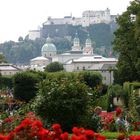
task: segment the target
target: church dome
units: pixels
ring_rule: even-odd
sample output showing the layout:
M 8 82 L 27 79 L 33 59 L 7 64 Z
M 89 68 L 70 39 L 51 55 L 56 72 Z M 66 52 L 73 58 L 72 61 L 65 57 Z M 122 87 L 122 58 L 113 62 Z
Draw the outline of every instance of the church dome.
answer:
M 41 52 L 56 52 L 56 50 L 57 52 L 56 47 L 52 42 L 50 37 L 49 36 L 46 40 L 46 42 L 43 46 L 41 50 Z

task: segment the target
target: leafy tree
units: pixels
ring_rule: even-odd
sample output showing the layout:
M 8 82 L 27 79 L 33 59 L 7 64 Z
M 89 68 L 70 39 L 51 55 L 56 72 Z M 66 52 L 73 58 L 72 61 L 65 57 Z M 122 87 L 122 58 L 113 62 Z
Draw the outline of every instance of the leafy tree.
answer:
M 62 71 L 64 69 L 62 64 L 58 62 L 54 62 L 50 63 L 50 64 L 46 66 L 45 71 L 49 72 L 53 72 Z
M 85 84 L 94 89 L 95 87 L 99 86 L 102 82 L 102 77 L 100 73 L 98 72 L 87 71 L 83 71 L 79 73 L 79 78 L 80 78 L 82 82 L 83 80 Z
M 48 123 L 59 123 L 62 125 L 63 129 L 69 131 L 73 126 L 74 125 L 79 125 L 81 121 L 82 117 L 84 117 L 87 111 L 88 103 L 88 89 L 86 85 L 78 80 L 73 78 L 74 79 L 70 79 L 62 78 L 61 80 L 53 79 L 51 80 L 51 81 L 47 79 L 47 80 L 42 81 L 39 85 L 39 92 L 35 100 L 33 105 L 32 105 L 35 110 L 35 112 L 41 116 L 43 118 L 47 119 L 48 121 Z
M 0 89 L 4 88 L 8 88 L 6 87 L 11 88 L 13 87 L 13 77 L 9 76 L 1 76 L 1 73 L 0 75 Z
M 18 39 L 19 42 L 23 41 L 23 37 L 20 36 Z
M 6 63 L 7 62 L 5 56 L 2 54 L 0 54 L 0 63 Z
M 140 79 L 140 9 L 140 1 L 136 0 L 132 1 L 130 6 L 126 9 L 128 10 L 122 14 L 117 20 L 117 22 L 119 26 L 116 32 L 115 33 L 115 38 L 113 43 L 114 45 L 114 50 L 119 53 L 119 55 L 117 67 L 118 69 L 116 73 L 115 80 L 116 82 L 121 83 L 125 82 L 126 81 L 139 81 Z M 137 17 L 134 19 L 132 19 L 132 17 Z
M 30 72 L 21 72 L 23 73 L 18 73 L 14 75 L 13 83 L 14 85 L 14 98 L 28 102 L 30 100 L 34 97 L 35 97 L 37 90 L 37 84 L 39 81 L 38 75 Z
M 109 87 L 107 93 L 108 91 L 108 111 L 111 111 L 115 109 L 116 107 L 113 102 L 113 98 L 116 97 L 119 99 L 119 98 L 123 100 L 124 102 L 124 104 L 127 108 L 128 106 L 128 95 L 123 89 L 123 87 L 117 84 L 116 85 L 112 85 Z

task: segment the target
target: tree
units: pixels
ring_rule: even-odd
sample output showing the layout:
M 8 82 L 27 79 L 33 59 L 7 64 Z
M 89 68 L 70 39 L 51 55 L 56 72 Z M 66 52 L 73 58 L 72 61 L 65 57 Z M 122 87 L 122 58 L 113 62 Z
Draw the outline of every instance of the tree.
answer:
M 23 37 L 20 36 L 18 39 L 19 42 L 22 42 L 23 41 Z
M 123 82 L 128 81 L 139 81 L 140 79 L 140 9 L 140 1 L 136 0 L 132 1 L 130 6 L 126 9 L 128 10 L 122 14 L 117 20 L 117 22 L 119 26 L 116 32 L 115 33 L 115 38 L 113 43 L 114 45 L 114 50 L 119 53 L 119 55 L 117 67 L 118 69 L 116 73 L 116 77 L 115 81 L 122 84 Z
M 0 54 L 0 63 L 6 63 L 7 62 L 5 56 L 2 54 Z
M 46 66 L 45 71 L 49 72 L 53 72 L 62 71 L 64 69 L 62 64 L 58 62 L 54 62 L 50 63 L 50 64 Z
M 81 80 L 82 81 L 87 85 L 93 89 L 102 84 L 102 77 L 100 73 L 99 72 L 87 71 L 83 71 L 79 73 L 79 77 Z

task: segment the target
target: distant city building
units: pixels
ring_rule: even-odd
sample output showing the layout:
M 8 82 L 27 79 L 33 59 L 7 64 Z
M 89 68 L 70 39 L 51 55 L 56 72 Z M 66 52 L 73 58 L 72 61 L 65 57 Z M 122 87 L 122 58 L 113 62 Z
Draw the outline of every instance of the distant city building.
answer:
M 0 74 L 6 76 L 13 75 L 23 70 L 21 70 L 21 69 L 16 66 L 15 66 L 11 64 L 3 63 L 5 64 L 0 64 Z
M 41 33 L 40 30 L 30 30 L 29 33 L 29 39 L 31 40 L 35 40 L 36 38 L 40 38 L 41 37 Z
M 56 46 L 53 44 L 50 37 L 47 38 L 45 43 L 42 48 L 41 51 L 42 56 L 41 57 L 37 57 L 33 59 L 31 59 L 30 64 L 31 69 L 44 71 L 44 69 L 49 63 L 54 62 L 59 62 L 63 64 L 65 71 L 71 72 L 75 72 L 85 70 L 98 71 L 102 74 L 103 78 L 103 82 L 106 84 L 112 84 L 114 79 L 113 76 L 113 72 L 116 68 L 116 64 L 118 60 L 115 58 L 106 58 L 100 55 L 98 55 L 94 54 L 93 49 L 94 51 L 94 47 L 92 43 L 89 34 L 85 42 L 85 46 L 82 48 L 80 45 L 80 41 L 78 37 L 78 34 L 76 33 L 75 37 L 73 40 L 73 45 L 71 49 L 71 50 L 61 54 L 57 54 Z
M 76 26 L 74 25 L 82 25 L 83 27 L 88 26 L 93 24 L 104 23 L 108 24 L 113 20 L 114 22 L 115 15 L 113 16 L 110 15 L 110 11 L 107 7 L 107 9 L 103 11 L 95 11 L 91 10 L 85 11 L 82 13 L 82 17 L 76 18 L 77 17 L 67 16 L 63 18 L 53 18 L 49 17 L 46 22 L 43 23 L 43 25 L 62 25 L 67 24 Z
M 29 39 L 32 40 L 36 40 L 34 39 L 42 37 L 46 38 L 48 34 L 48 33 L 52 36 L 57 36 L 62 37 L 69 36 L 68 29 L 72 28 L 70 27 L 72 26 L 76 26 L 81 25 L 79 26 L 85 27 L 96 24 L 102 23 L 109 24 L 113 22 L 116 22 L 116 18 L 120 15 L 112 15 L 110 14 L 110 10 L 108 7 L 107 9 L 98 11 L 89 10 L 85 11 L 82 13 L 82 17 L 78 17 L 66 16 L 63 18 L 54 18 L 48 17 L 47 21 L 46 21 L 42 24 L 42 28 L 41 28 L 37 30 L 30 30 L 29 33 Z

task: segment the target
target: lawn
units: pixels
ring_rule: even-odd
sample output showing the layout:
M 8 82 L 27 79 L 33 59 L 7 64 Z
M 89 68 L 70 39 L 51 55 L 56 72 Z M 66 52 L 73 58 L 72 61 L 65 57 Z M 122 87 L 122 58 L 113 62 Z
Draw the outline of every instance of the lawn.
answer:
M 112 132 L 104 131 L 106 132 L 102 132 L 99 134 L 106 136 L 107 139 L 116 139 L 117 138 L 119 134 L 122 134 L 118 132 Z M 136 135 L 134 136 L 139 135 L 140 135 L 140 131 L 134 131 L 129 134 L 130 135 Z

